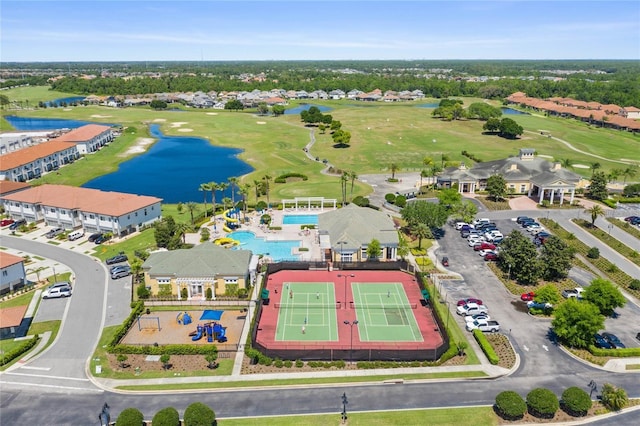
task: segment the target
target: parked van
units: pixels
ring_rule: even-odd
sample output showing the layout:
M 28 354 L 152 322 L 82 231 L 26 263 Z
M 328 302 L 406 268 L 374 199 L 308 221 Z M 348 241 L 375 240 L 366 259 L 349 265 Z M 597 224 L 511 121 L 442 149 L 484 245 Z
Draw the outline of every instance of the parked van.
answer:
M 82 230 L 76 230 L 67 235 L 68 240 L 71 241 L 76 240 L 84 236 L 84 231 Z

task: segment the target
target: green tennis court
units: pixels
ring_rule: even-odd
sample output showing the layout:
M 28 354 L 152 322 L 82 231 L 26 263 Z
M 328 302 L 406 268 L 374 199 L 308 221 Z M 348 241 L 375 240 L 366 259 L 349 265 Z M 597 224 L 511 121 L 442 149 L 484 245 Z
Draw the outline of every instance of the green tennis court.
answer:
M 274 303 L 278 313 L 277 327 L 275 341 L 338 341 L 337 320 L 336 309 L 340 306 L 336 303 L 334 284 L 330 282 L 306 282 L 302 283 L 284 282 L 280 303 Z
M 355 309 L 358 322 L 357 330 L 361 341 L 423 342 L 423 338 L 413 312 L 419 305 L 410 303 L 401 283 L 352 283 L 353 298 L 354 302 L 350 304 L 350 308 Z

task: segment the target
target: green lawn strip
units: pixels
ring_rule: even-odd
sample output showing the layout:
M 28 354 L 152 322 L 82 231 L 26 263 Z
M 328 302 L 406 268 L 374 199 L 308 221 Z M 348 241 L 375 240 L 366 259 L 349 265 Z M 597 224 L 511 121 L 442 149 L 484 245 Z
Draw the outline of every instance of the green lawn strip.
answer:
M 450 344 L 454 345 L 458 342 L 467 342 L 468 346 L 465 350 L 466 356 L 466 360 L 465 365 L 475 365 L 480 364 L 479 358 L 469 343 L 469 339 L 471 336 L 463 331 L 458 325 L 454 317 L 454 314 L 449 311 L 446 303 L 440 303 L 441 298 L 434 285 L 430 284 L 428 288 L 430 294 L 433 301 L 433 305 L 442 321 L 449 329 L 450 335 Z
M 12 308 L 17 306 L 28 305 L 33 297 L 34 291 L 30 290 L 21 295 L 10 298 L 1 302 L 0 303 L 0 309 Z
M 622 230 L 626 232 L 639 239 L 640 239 L 640 228 L 629 223 L 625 221 L 615 218 L 607 218 L 608 221 Z
M 131 261 L 135 256 L 135 251 L 138 250 L 144 251 L 155 247 L 155 242 L 154 229 L 150 228 L 142 231 L 131 237 L 118 242 L 110 242 L 97 245 L 91 248 L 94 256 L 104 261 L 109 258 L 123 252 L 128 256 Z
M 627 364 L 626 366 L 626 370 L 640 370 L 640 364 Z
M 33 336 L 37 334 L 41 336 L 44 332 L 50 331 L 51 333 L 50 338 L 42 350 L 44 350 L 53 344 L 61 326 L 61 320 L 53 320 L 51 321 L 47 321 L 35 323 L 32 323 L 27 334 Z M 23 342 L 17 342 L 13 340 L 4 340 L 0 342 L 0 350 L 7 352 L 12 348 L 21 344 Z M 18 357 L 12 362 L 1 367 L 0 366 L 0 371 L 5 370 L 16 362 L 24 357 L 24 353 L 22 356 Z
M 39 102 L 45 102 L 60 98 L 64 98 L 78 96 L 77 94 L 67 93 L 51 90 L 49 86 L 23 86 L 21 87 L 16 87 L 5 90 L 2 93 L 8 97 L 11 101 L 28 103 L 29 107 L 35 108 L 38 107 Z M 12 115 L 18 111 L 3 110 L 3 114 Z M 62 113 L 62 107 L 58 110 Z
M 203 382 L 195 383 L 151 385 L 136 385 L 118 386 L 117 389 L 124 390 L 146 391 L 169 390 L 210 389 L 231 388 L 254 387 L 283 386 L 317 384 L 348 383 L 377 382 L 400 379 L 409 380 L 443 379 L 464 378 L 475 378 L 486 377 L 486 373 L 479 371 L 463 371 L 459 372 L 447 372 L 425 373 L 386 375 L 339 377 L 308 378 L 294 379 L 281 379 L 246 381 L 220 382 Z M 283 372 L 283 377 L 287 374 Z
M 496 201 L 492 200 L 487 196 L 479 196 L 475 198 L 480 202 L 490 211 L 510 210 L 510 208 L 508 200 Z
M 174 311 L 178 312 L 183 311 L 194 311 L 207 310 L 212 309 L 212 307 L 203 305 L 173 306 L 171 305 L 163 306 L 153 306 L 149 305 L 148 307 L 152 312 L 161 311 Z M 239 311 L 247 308 L 243 306 L 215 306 L 215 310 L 221 310 L 230 311 L 235 310 Z M 237 298 L 232 301 L 236 302 Z
M 587 258 L 587 260 L 611 281 L 623 287 L 630 293 L 636 297 L 640 297 L 640 291 L 630 289 L 629 284 L 634 279 L 622 271 L 614 264 L 602 256 L 600 256 L 596 259 Z M 581 241 L 573 234 L 569 232 L 552 220 L 541 218 L 540 222 L 544 224 L 548 229 L 564 241 L 578 253 L 586 258 L 589 247 Z
M 607 232 L 597 227 L 592 227 L 589 221 L 581 219 L 573 219 L 572 221 L 591 234 L 625 257 L 634 264 L 640 266 L 640 254 L 634 250 L 607 233 Z
M 411 410 L 383 411 L 367 412 L 350 412 L 347 406 L 348 422 L 349 426 L 415 425 L 422 424 L 434 426 L 441 425 L 450 425 L 459 423 L 465 419 L 473 419 L 472 424 L 477 425 L 499 425 L 499 419 L 490 406 L 478 406 L 473 407 L 427 409 Z M 280 426 L 297 426 L 301 424 L 308 426 L 316 426 L 339 425 L 341 421 L 341 416 L 339 412 L 334 414 L 285 416 L 279 417 L 240 418 L 234 419 L 218 419 L 217 423 L 221 426 L 256 426 L 266 424 Z

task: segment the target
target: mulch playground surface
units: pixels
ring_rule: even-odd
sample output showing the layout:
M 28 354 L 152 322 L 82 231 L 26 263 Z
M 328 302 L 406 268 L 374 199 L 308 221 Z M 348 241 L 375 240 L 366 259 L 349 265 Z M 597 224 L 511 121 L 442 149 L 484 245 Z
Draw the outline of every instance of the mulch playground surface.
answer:
M 293 350 L 319 348 L 347 350 L 351 348 L 351 339 L 353 339 L 353 350 L 364 349 L 429 350 L 433 350 L 443 344 L 443 338 L 439 331 L 431 310 L 428 306 L 422 306 L 420 302 L 422 298 L 421 290 L 413 275 L 398 271 L 306 271 L 281 271 L 270 275 L 266 287 L 269 291 L 270 304 L 263 306 L 256 339 L 263 346 L 275 349 L 289 349 Z M 356 317 L 360 309 L 354 309 L 352 290 L 357 291 L 356 286 L 352 287 L 352 283 L 383 286 L 385 296 L 390 283 L 401 284 L 410 305 L 417 305 L 416 309 L 407 308 L 404 312 L 408 315 L 413 314 L 421 334 L 415 341 L 394 341 L 393 336 L 393 325 L 389 325 L 389 332 L 383 341 L 360 340 L 360 330 L 354 329 L 349 325 L 344 324 L 344 321 L 366 321 Z M 300 289 L 303 283 L 333 283 L 336 302 L 340 302 L 335 308 L 338 337 L 329 341 L 309 341 L 307 336 L 299 328 L 300 338 L 289 337 L 284 341 L 277 333 L 280 310 L 285 309 L 290 295 L 287 289 L 289 283 L 295 283 L 295 288 Z M 343 300 L 346 289 L 347 301 Z M 335 301 L 328 301 L 330 306 Z M 345 290 L 345 275 L 347 275 Z

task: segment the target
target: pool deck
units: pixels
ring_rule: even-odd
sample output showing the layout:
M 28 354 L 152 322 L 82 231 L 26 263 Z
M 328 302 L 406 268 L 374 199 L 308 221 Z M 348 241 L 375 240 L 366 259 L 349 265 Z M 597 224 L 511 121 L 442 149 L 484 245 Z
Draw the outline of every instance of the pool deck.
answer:
M 248 231 L 252 232 L 259 238 L 263 238 L 269 241 L 273 241 L 296 240 L 301 241 L 301 247 L 308 248 L 308 251 L 300 251 L 296 250 L 292 255 L 300 255 L 300 261 L 322 260 L 322 253 L 320 249 L 318 237 L 318 231 L 314 229 L 303 231 L 300 224 L 283 225 L 283 216 L 288 215 L 302 215 L 306 214 L 313 215 L 317 215 L 334 210 L 329 208 L 327 209 L 292 209 L 282 210 L 272 209 L 267 212 L 272 218 L 272 226 L 283 228 L 279 230 L 271 230 L 267 227 L 259 223 L 260 219 L 260 214 L 256 212 L 252 212 L 247 215 L 249 222 L 234 230 L 237 231 Z M 218 238 L 225 237 L 229 234 L 223 231 L 224 221 L 222 215 L 217 215 L 216 220 L 215 229 L 212 221 L 202 227 L 209 228 L 211 235 L 211 240 Z M 185 239 L 188 244 L 200 244 L 200 233 L 191 233 L 186 235 Z

